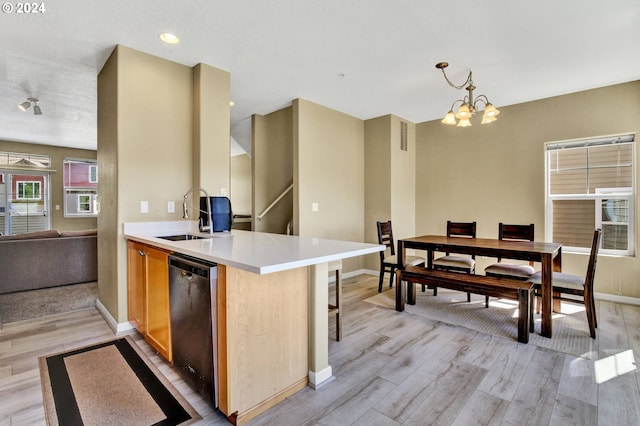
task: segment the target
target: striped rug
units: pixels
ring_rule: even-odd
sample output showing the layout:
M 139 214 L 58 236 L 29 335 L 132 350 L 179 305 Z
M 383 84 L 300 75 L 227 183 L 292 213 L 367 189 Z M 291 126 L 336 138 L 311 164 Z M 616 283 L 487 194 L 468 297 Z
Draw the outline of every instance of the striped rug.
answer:
M 129 336 L 117 339 L 39 358 L 40 371 L 47 425 L 186 425 L 201 418 L 198 414 L 146 357 Z

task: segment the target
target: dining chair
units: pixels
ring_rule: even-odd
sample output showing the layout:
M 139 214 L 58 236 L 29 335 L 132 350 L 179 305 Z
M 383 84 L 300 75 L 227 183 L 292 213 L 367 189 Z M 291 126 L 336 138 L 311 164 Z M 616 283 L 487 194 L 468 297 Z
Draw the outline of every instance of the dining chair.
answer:
M 595 339 L 596 335 L 597 322 L 593 290 L 598 251 L 600 245 L 601 229 L 595 229 L 593 238 L 586 276 L 584 277 L 558 272 L 552 272 L 552 290 L 554 294 L 560 293 L 559 299 L 572 302 L 583 303 L 585 307 L 589 328 L 591 338 Z M 540 271 L 533 274 L 529 280 L 533 283 L 535 299 L 539 302 L 541 295 L 541 273 Z M 561 294 L 569 294 L 575 296 L 582 296 L 582 300 L 571 298 L 564 298 Z
M 523 280 L 528 280 L 535 271 L 532 261 L 527 264 L 519 264 L 507 262 L 502 262 L 502 258 L 497 258 L 498 262 L 491 265 L 485 268 L 485 275 Z M 499 223 L 498 232 L 498 240 L 524 241 L 534 242 L 534 224 L 524 225 L 516 225 Z
M 475 254 L 470 257 L 447 253 L 443 256 L 438 258 L 433 261 L 433 269 L 473 274 L 475 273 Z M 447 237 L 459 237 L 476 238 L 476 222 L 459 222 L 447 221 Z M 437 296 L 437 287 L 429 287 L 433 289 L 433 295 Z M 467 301 L 470 302 L 471 298 L 470 293 L 467 293 Z M 488 305 L 488 297 L 487 299 L 487 307 Z
M 395 245 L 392 228 L 392 223 L 390 220 L 385 222 L 377 222 L 378 243 L 386 246 L 385 251 L 380 251 L 380 270 L 378 291 L 382 292 L 383 281 L 385 272 L 389 272 L 390 276 L 389 287 L 392 288 L 395 274 L 398 267 L 398 262 L 395 250 Z M 404 260 L 406 265 L 415 266 L 424 266 L 426 261 L 425 257 L 413 256 L 405 256 Z

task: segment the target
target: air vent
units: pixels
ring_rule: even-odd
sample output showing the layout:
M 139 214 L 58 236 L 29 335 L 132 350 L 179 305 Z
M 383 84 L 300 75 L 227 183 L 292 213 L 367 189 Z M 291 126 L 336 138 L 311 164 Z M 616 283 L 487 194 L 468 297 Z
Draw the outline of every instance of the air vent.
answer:
M 401 126 L 400 145 L 400 149 L 403 151 L 408 151 L 408 141 L 407 143 L 408 126 L 406 122 L 401 121 Z

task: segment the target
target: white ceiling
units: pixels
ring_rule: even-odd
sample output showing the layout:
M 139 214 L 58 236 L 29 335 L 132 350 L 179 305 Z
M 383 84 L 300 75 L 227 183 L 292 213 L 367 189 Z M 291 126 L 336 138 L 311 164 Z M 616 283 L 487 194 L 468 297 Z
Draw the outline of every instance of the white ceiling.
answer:
M 40 0 L 46 10 L 39 14 L 2 13 L 0 20 L 0 139 L 91 149 L 96 149 L 96 75 L 117 43 L 189 66 L 204 63 L 231 72 L 232 134 L 242 145 L 247 142 L 251 114 L 266 114 L 290 104 L 294 98 L 302 98 L 365 120 L 391 113 L 416 123 L 443 117 L 454 100 L 465 95 L 448 86 L 434 65 L 441 61 L 449 62 L 448 75 L 459 85 L 472 69 L 477 94 L 485 94 L 497 107 L 640 79 L 640 1 L 636 0 L 459 0 L 455 2 L 423 0 L 119 0 L 100 1 L 76 0 Z M 37 116 L 16 108 L 27 96 L 39 97 L 43 115 Z M 177 34 L 182 42 L 173 46 L 162 43 L 157 36 L 166 30 Z

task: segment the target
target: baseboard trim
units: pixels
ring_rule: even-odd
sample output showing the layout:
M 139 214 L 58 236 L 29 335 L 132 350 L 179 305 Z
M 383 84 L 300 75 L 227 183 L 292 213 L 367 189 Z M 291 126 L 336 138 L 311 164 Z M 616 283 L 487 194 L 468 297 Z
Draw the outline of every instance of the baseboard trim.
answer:
M 312 389 L 316 390 L 335 379 L 332 373 L 332 367 L 327 365 L 323 370 L 316 372 L 310 370 L 308 373 L 308 377 L 309 385 Z
M 112 330 L 116 335 L 136 329 L 135 327 L 131 322 L 118 323 L 113 317 L 103 304 L 101 303 L 100 299 L 96 299 L 96 308 Z
M 640 306 L 640 300 L 639 298 L 603 293 L 595 292 L 594 297 L 595 299 L 608 301 L 626 304 Z
M 378 276 L 379 272 L 380 271 L 374 271 L 366 269 L 360 269 L 355 271 L 347 272 L 342 274 L 342 279 L 347 279 L 362 275 L 369 275 Z M 331 283 L 335 282 L 335 276 L 334 271 L 329 271 L 329 275 L 328 282 Z

